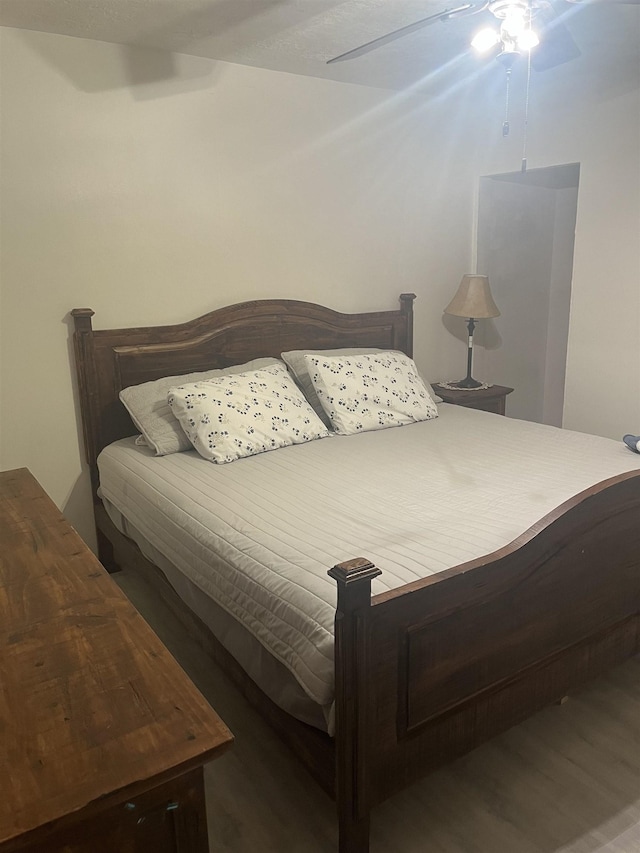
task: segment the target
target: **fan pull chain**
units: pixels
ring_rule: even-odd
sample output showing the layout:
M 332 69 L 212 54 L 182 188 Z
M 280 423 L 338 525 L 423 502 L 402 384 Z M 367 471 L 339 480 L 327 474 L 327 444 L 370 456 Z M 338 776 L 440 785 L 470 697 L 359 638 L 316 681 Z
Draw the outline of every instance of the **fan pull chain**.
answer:
M 509 121 L 509 107 L 510 85 L 512 70 L 509 66 L 506 70 L 506 84 L 505 107 L 505 117 L 502 126 L 502 134 L 504 138 L 509 135 L 510 128 Z
M 525 105 L 524 120 L 523 147 L 521 169 L 522 174 L 527 171 L 527 144 L 528 126 L 529 102 L 531 75 L 531 49 L 528 53 L 526 88 Z M 529 7 L 529 29 L 531 26 L 531 10 Z

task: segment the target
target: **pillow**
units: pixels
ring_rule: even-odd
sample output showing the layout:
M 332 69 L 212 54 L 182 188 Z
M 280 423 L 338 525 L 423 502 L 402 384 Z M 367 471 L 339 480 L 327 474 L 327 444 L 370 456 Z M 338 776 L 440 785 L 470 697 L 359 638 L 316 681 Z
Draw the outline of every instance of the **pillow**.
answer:
M 193 449 L 191 444 L 172 412 L 167 401 L 167 394 L 172 387 L 204 380 L 218 376 L 233 375 L 268 365 L 281 364 L 277 358 L 261 358 L 246 363 L 225 368 L 166 377 L 126 388 L 120 392 L 119 397 L 148 446 L 155 450 L 156 455 L 160 456 Z
M 323 422 L 330 428 L 331 422 L 327 414 L 323 408 L 313 386 L 305 358 L 306 355 L 364 355 L 374 352 L 387 352 L 377 347 L 344 347 L 340 349 L 328 349 L 322 350 L 296 349 L 280 353 L 280 357 L 292 372 L 298 385 L 302 388 L 304 395 L 311 404 L 313 410 Z M 442 398 L 438 396 L 429 385 L 431 399 L 437 403 L 442 403 Z
M 304 356 L 319 400 L 329 417 L 336 433 L 343 435 L 401 425 L 434 418 L 438 416 L 437 408 L 412 359 L 399 352 L 383 352 L 376 354 L 365 354 L 353 357 L 309 355 Z
M 316 415 L 290 376 L 285 365 L 280 362 L 270 366 L 229 376 L 222 376 L 170 389 L 168 402 L 189 440 L 201 456 L 216 463 L 224 463 L 273 449 L 328 436 L 329 431 Z
M 313 385 L 305 358 L 307 354 L 325 356 L 349 356 L 381 352 L 380 348 L 371 347 L 367 348 L 348 348 L 321 350 L 296 350 L 281 353 L 281 358 L 291 370 L 298 384 L 315 412 L 327 426 L 331 426 L 330 420 L 319 400 Z

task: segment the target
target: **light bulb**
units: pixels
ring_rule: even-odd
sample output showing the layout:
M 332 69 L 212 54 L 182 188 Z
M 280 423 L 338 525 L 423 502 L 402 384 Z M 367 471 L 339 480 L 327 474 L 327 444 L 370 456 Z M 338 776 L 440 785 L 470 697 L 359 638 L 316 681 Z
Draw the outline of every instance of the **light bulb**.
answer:
M 518 36 L 517 41 L 519 49 L 526 51 L 530 50 L 536 47 L 540 42 L 539 38 L 534 30 L 528 29 Z
M 474 37 L 471 42 L 472 47 L 480 53 L 485 53 L 497 44 L 500 40 L 497 32 L 490 28 L 485 28 L 477 33 Z

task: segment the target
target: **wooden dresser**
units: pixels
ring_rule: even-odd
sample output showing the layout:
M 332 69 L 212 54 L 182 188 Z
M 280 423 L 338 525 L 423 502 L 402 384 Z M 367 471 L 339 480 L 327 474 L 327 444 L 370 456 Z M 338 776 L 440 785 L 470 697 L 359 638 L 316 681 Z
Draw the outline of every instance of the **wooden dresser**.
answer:
M 184 853 L 205 853 L 208 849 L 202 766 L 232 745 L 230 732 L 28 471 L 21 469 L 0 474 L 0 852 L 59 853 Z

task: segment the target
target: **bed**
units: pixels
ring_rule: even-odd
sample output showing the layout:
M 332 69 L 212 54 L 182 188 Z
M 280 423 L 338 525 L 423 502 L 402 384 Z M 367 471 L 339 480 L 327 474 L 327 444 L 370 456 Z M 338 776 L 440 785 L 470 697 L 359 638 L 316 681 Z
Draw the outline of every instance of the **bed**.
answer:
M 477 456 L 467 453 L 457 494 L 439 494 L 438 504 L 450 503 L 447 517 L 433 516 L 433 530 L 454 525 L 433 571 L 424 576 L 411 568 L 420 547 L 413 511 L 422 486 L 447 482 L 448 474 L 431 465 L 418 475 L 414 460 L 420 446 L 434 445 L 445 469 L 452 469 L 446 434 L 452 435 L 459 455 L 468 435 L 482 448 L 489 448 L 487 433 L 500 434 L 499 446 L 512 446 L 509 466 L 495 455 L 493 470 L 527 464 L 525 426 L 494 415 L 442 404 L 437 420 L 360 435 L 324 439 L 252 456 L 255 481 L 247 486 L 236 481 L 244 462 L 216 467 L 188 451 L 159 459 L 135 444 L 136 427 L 119 399 L 120 390 L 163 377 L 235 365 L 297 349 L 374 348 L 412 354 L 412 294 L 401 295 L 399 310 L 345 314 L 314 304 L 289 300 L 262 300 L 225 307 L 190 322 L 170 326 L 94 331 L 91 309 L 74 309 L 76 363 L 87 460 L 91 473 L 100 557 L 106 566 L 145 571 L 187 625 L 209 648 L 337 801 L 341 853 L 368 851 L 369 815 L 375 805 L 430 770 L 466 752 L 640 650 L 640 466 L 629 451 L 603 438 L 574 436 L 547 427 L 551 448 L 544 461 L 556 484 L 529 490 L 522 505 L 495 490 L 469 503 L 469 482 L 483 480 Z M 301 661 L 311 678 L 288 705 L 268 685 L 277 683 L 276 670 L 295 671 L 297 661 L 276 647 L 274 670 L 267 651 L 262 679 L 251 671 L 252 652 L 236 653 L 245 641 L 214 636 L 191 588 L 200 586 L 197 575 L 185 581 L 175 562 L 197 570 L 199 553 L 190 559 L 163 548 L 134 511 L 145 503 L 142 486 L 124 513 L 118 507 L 119 469 L 136 469 L 141 482 L 184 463 L 184 484 L 197 482 L 203 469 L 218 469 L 214 490 L 247 488 L 262 524 L 245 517 L 236 551 L 248 554 L 247 536 L 271 545 L 274 523 L 256 485 L 277 476 L 309 481 L 301 465 L 326 471 L 332 454 L 340 458 L 330 479 L 314 478 L 315 498 L 338 495 L 335 518 L 290 534 L 279 558 L 315 568 L 308 592 L 318 603 L 314 629 L 302 641 L 314 662 Z M 397 549 L 392 553 L 372 535 L 370 554 L 340 553 L 349 540 L 340 523 L 361 523 L 349 508 L 369 504 L 372 485 L 359 477 L 356 448 L 381 460 L 379 504 L 372 504 L 370 524 L 382 515 Z M 212 618 L 232 629 L 246 617 L 224 604 Z M 332 599 L 316 570 L 324 562 L 338 593 L 334 615 Z M 298 600 L 288 603 L 289 588 L 280 587 L 284 622 L 293 620 Z M 297 699 L 314 692 L 318 715 L 304 709 Z M 202 499 L 195 493 L 189 513 L 194 518 Z M 383 505 L 386 493 L 393 494 L 394 514 Z M 504 524 L 493 536 L 492 519 L 500 517 Z M 321 529 L 331 524 L 325 547 Z M 263 635 L 257 647 L 269 646 Z

